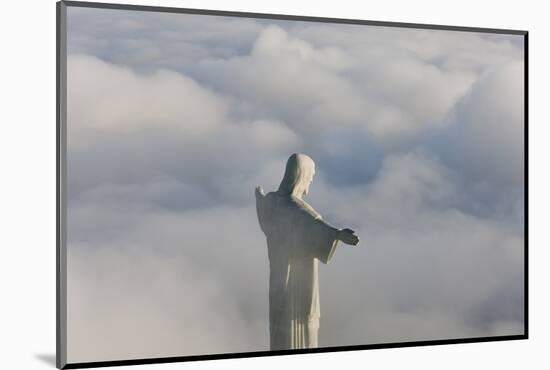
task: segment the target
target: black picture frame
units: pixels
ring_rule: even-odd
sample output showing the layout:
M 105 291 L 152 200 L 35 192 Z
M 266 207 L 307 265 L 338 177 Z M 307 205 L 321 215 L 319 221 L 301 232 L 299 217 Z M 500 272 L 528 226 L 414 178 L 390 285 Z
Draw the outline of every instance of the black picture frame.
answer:
M 529 167 L 528 163 L 529 143 L 529 103 L 528 93 L 529 87 L 529 32 L 525 30 L 502 29 L 392 22 L 279 14 L 275 14 L 152 6 L 72 1 L 59 1 L 56 5 L 57 48 L 56 73 L 56 115 L 57 129 L 56 152 L 56 286 L 56 366 L 60 369 L 67 369 L 165 363 L 251 357 L 277 356 L 282 355 L 363 350 L 389 348 L 429 346 L 516 340 L 524 340 L 529 338 L 529 266 L 528 260 L 529 244 L 529 214 L 528 209 Z M 245 352 L 239 353 L 130 359 L 126 360 L 68 363 L 66 350 L 67 344 L 67 256 L 66 252 L 67 226 L 67 179 L 66 175 L 67 161 L 67 139 L 66 135 L 67 115 L 67 7 L 125 10 L 233 17 L 253 18 L 277 20 L 303 21 L 374 26 L 499 34 L 519 35 L 524 37 L 524 81 L 525 85 L 524 102 L 524 182 L 525 186 L 524 203 L 524 334 L 514 335 L 452 339 L 330 347 L 293 350 Z

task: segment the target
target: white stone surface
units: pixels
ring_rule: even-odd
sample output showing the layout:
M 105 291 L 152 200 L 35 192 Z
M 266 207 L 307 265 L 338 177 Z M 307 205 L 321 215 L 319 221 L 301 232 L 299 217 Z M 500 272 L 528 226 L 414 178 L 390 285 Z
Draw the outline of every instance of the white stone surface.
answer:
M 335 228 L 324 221 L 319 213 L 301 198 L 307 194 L 315 172 L 315 164 L 311 158 L 303 154 L 292 154 L 288 160 L 284 176 L 278 191 L 265 194 L 260 186 L 255 190 L 258 219 L 262 230 L 266 236 L 270 266 L 269 306 L 270 328 L 270 350 L 313 348 L 318 347 L 318 336 L 320 313 L 318 271 L 318 260 L 326 264 L 331 258 L 339 241 L 356 246 L 359 240 L 352 230 Z

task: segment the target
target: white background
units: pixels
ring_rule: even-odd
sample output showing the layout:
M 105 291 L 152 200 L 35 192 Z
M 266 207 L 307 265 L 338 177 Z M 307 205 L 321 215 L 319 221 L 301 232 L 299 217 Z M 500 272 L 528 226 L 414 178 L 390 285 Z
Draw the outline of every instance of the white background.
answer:
M 13 1 L 2 3 L 1 39 L 2 61 L 0 88 L 3 98 L 1 106 L 0 156 L 2 173 L 1 197 L 2 213 L 0 288 L 2 300 L 0 315 L 1 367 L 9 369 L 36 369 L 53 368 L 55 349 L 55 19 L 55 2 L 51 0 Z M 529 50 L 530 178 L 529 190 L 530 340 L 347 352 L 137 366 L 131 368 L 170 369 L 245 369 L 314 366 L 333 368 L 385 368 L 421 367 L 428 369 L 484 369 L 545 368 L 545 351 L 550 345 L 549 325 L 550 307 L 548 296 L 548 253 L 545 212 L 549 201 L 550 178 L 547 172 L 549 118 L 547 96 L 550 67 L 548 14 L 541 1 L 467 1 L 391 0 L 371 2 L 344 0 L 326 2 L 298 0 L 275 0 L 256 2 L 249 0 L 143 1 L 127 0 L 135 4 L 287 14 L 497 28 L 524 29 L 529 31 Z

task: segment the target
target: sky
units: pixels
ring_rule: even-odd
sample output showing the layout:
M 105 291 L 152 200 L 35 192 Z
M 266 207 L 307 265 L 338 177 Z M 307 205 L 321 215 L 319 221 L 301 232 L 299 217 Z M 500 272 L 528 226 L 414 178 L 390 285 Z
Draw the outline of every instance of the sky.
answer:
M 68 7 L 67 157 L 68 161 L 68 362 L 79 362 L 256 351 L 269 349 L 267 246 L 256 217 L 254 188 L 260 184 L 266 191 L 277 190 L 288 157 L 295 152 L 307 153 L 316 163 L 316 175 L 306 200 L 333 226 L 354 228 L 361 241 L 357 247 L 340 244 L 332 260 L 319 268 L 321 310 L 320 347 L 523 334 L 524 262 L 524 51 L 523 36 L 449 31 Z

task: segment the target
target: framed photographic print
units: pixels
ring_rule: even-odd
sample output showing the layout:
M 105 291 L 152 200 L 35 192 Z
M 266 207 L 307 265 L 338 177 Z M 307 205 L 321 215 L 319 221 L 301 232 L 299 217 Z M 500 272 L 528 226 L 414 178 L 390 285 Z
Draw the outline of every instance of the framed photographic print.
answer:
M 151 363 L 519 339 L 527 339 L 527 61 L 527 31 L 127 5 L 64 1 L 57 3 L 58 208 L 57 213 L 57 367 L 68 368 Z

